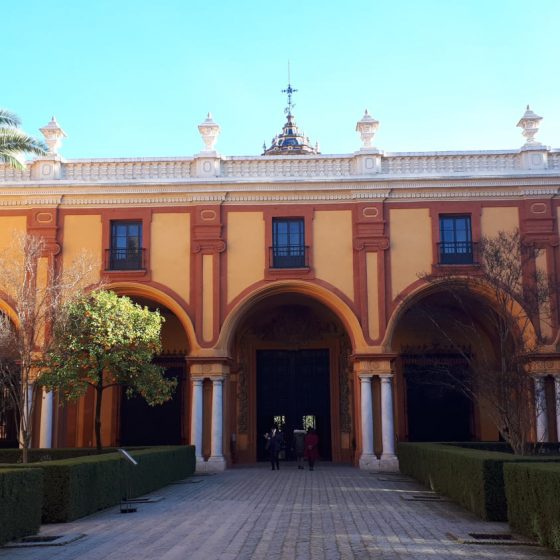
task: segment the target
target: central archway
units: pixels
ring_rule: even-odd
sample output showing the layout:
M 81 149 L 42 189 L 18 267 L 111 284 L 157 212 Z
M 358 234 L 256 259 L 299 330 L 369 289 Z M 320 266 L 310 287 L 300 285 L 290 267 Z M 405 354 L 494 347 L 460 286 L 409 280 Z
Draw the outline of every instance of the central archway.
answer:
M 230 421 L 235 442 L 234 459 L 243 463 L 266 459 L 264 434 L 273 424 L 281 424 L 285 432 L 287 460 L 291 458 L 291 441 L 294 429 L 313 427 L 317 430 L 320 440 L 320 452 L 323 459 L 344 462 L 352 462 L 352 444 L 354 437 L 351 369 L 349 360 L 352 349 L 350 339 L 342 322 L 332 310 L 317 300 L 301 293 L 285 292 L 269 295 L 254 302 L 238 322 L 231 344 L 232 366 L 231 416 Z

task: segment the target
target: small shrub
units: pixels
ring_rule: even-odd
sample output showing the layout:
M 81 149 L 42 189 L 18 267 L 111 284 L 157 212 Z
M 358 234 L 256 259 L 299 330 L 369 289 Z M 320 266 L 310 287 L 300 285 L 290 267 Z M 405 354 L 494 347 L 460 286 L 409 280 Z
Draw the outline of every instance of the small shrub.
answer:
M 41 523 L 41 517 L 43 490 L 43 477 L 40 469 L 29 469 L 8 468 L 0 470 L 0 546 L 9 541 L 37 533 Z
M 504 474 L 507 502 L 508 520 L 513 530 L 532 538 L 536 538 L 540 544 L 560 551 L 560 465 L 548 463 L 517 463 L 504 465 Z

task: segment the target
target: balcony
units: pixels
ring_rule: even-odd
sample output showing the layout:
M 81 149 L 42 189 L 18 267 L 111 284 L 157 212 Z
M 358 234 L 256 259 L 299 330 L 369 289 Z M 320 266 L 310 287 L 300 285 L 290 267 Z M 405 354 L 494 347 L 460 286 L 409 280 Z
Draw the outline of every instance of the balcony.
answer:
M 478 264 L 478 244 L 468 241 L 463 242 L 448 242 L 438 243 L 439 264 L 448 265 L 467 265 Z
M 145 249 L 119 249 L 115 248 L 106 250 L 105 270 L 114 271 L 126 271 L 145 270 Z
M 269 248 L 269 267 L 272 269 L 286 269 L 309 268 L 309 247 L 305 246 L 297 246 L 274 246 Z

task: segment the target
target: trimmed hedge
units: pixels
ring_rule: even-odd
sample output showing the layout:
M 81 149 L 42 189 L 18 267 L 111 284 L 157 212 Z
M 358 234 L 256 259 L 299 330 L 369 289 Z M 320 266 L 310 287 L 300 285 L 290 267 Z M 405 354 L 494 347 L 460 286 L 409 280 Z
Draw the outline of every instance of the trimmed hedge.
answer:
M 508 520 L 513 530 L 532 538 L 536 538 L 541 545 L 560 551 L 560 464 L 551 464 L 517 463 L 504 465 L 504 477 L 507 500 Z
M 67 448 L 47 449 L 36 448 L 28 450 L 28 459 L 29 463 L 39 462 L 43 461 L 60 460 L 83 456 L 98 455 L 97 450 L 93 448 Z M 21 449 L 0 449 L 0 463 L 17 464 L 21 463 L 22 453 Z M 106 448 L 101 451 L 102 454 L 114 452 L 116 448 Z
M 119 503 L 130 487 L 132 498 L 153 491 L 174 481 L 192 475 L 195 469 L 194 447 L 190 446 L 166 446 L 138 450 L 131 453 L 138 462 L 138 466 L 130 465 L 117 453 L 80 457 L 57 461 L 49 461 L 17 466 L 23 470 L 29 468 L 42 469 L 44 482 L 42 521 L 46 523 L 67 522 Z
M 438 443 L 399 443 L 398 448 L 399 465 L 402 473 L 413 477 L 432 489 L 449 497 L 485 520 L 494 521 L 507 521 L 507 504 L 504 485 L 503 470 L 504 463 L 516 462 L 560 461 L 560 457 L 540 456 L 516 456 L 511 454 L 473 449 Z
M 9 468 L 0 470 L 0 546 L 12 540 L 37 533 L 41 523 L 41 511 L 43 491 L 43 477 L 40 469 L 28 469 Z

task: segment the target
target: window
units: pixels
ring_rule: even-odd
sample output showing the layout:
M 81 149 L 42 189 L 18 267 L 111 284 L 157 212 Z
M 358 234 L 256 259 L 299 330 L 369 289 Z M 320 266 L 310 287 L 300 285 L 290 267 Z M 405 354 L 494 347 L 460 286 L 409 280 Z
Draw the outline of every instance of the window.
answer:
M 439 260 L 440 264 L 470 264 L 474 263 L 473 247 L 471 229 L 471 219 L 470 215 L 447 216 L 443 215 L 440 218 L 440 229 Z
M 273 227 L 273 232 L 271 254 L 271 268 L 303 268 L 308 266 L 307 258 L 307 254 L 304 237 L 304 218 L 274 218 L 272 223 Z
M 111 221 L 111 237 L 109 253 L 109 270 L 139 270 L 144 269 L 142 241 L 142 222 L 132 221 Z

